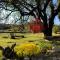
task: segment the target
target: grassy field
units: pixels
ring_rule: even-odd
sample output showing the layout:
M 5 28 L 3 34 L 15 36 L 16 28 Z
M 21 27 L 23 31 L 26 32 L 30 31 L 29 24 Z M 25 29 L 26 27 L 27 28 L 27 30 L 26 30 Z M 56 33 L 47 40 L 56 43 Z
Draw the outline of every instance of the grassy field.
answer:
M 23 43 L 31 41 L 34 42 L 38 41 L 42 41 L 44 36 L 43 33 L 34 34 L 30 33 L 20 34 L 20 33 L 15 35 L 20 36 L 24 35 L 25 38 L 17 37 L 16 39 L 12 39 L 9 37 L 9 33 L 0 33 L 0 46 L 4 46 L 2 47 L 8 46 L 14 43 L 20 44 Z
M 0 46 L 5 47 L 9 46 L 9 48 L 12 44 L 16 43 L 17 45 L 20 44 L 26 43 L 30 42 L 38 44 L 41 42 L 46 42 L 50 43 L 52 41 L 48 41 L 44 39 L 44 34 L 42 33 L 34 33 L 36 34 L 30 33 L 26 33 L 20 34 L 22 33 L 16 33 L 16 36 L 22 36 L 23 34 L 24 38 L 20 37 L 18 37 L 15 39 L 11 39 L 9 35 L 11 34 L 7 33 L 0 33 Z M 60 34 L 54 34 L 53 32 L 53 36 L 60 36 Z M 0 57 L 3 57 L 2 56 L 2 51 L 0 51 Z M 55 41 L 57 42 L 52 42 L 54 43 L 58 42 L 60 44 L 60 41 Z M 59 46 L 60 46 L 60 45 L 59 45 Z M 1 60 L 1 58 L 0 59 Z
M 10 38 L 10 34 L 8 33 L 0 33 L 0 46 L 5 47 L 9 46 L 9 48 L 12 44 L 17 43 L 15 44 L 20 44 L 29 42 L 38 43 L 39 41 L 43 41 L 44 40 L 43 37 L 44 37 L 43 33 L 34 34 L 30 33 L 20 34 L 22 33 L 17 33 L 16 36 L 20 36 L 24 35 L 25 38 L 17 37 L 16 39 L 12 39 Z M 2 51 L 0 51 L 0 60 L 1 60 L 2 55 Z
M 20 33 L 16 33 L 16 36 L 22 36 L 23 34 L 24 38 L 20 37 L 16 37 L 16 39 L 12 39 L 10 38 L 10 34 L 8 33 L 0 33 L 0 46 L 3 46 L 4 47 L 12 45 L 14 43 L 20 44 L 23 43 L 29 42 L 33 42 L 46 41 L 44 38 L 44 34 L 42 33 L 34 33 L 36 34 L 30 33 L 26 33 L 22 34 Z M 59 36 L 59 34 L 53 34 L 53 36 Z

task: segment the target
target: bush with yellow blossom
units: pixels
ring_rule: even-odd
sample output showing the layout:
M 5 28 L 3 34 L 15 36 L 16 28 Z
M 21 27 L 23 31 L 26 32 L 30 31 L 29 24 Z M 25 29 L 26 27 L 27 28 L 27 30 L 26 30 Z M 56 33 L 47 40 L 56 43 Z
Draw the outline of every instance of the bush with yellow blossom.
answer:
M 15 46 L 14 50 L 18 56 L 22 57 L 23 55 L 23 57 L 28 56 L 33 56 L 34 54 L 34 56 L 39 54 L 41 51 L 39 46 L 33 43 L 26 43 L 22 44 Z

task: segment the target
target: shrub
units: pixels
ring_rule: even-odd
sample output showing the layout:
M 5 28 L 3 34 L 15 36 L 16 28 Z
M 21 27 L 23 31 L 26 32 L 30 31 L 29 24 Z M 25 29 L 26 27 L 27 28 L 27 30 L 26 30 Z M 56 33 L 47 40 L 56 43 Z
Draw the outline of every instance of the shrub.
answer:
M 58 14 L 59 20 L 60 18 L 60 11 Z
M 41 53 L 45 53 L 46 54 L 48 50 L 52 50 L 52 44 L 48 42 L 40 42 L 39 44 L 41 51 Z
M 45 53 L 44 54 L 48 53 L 48 50 L 52 50 L 52 44 L 48 42 L 41 42 L 37 45 L 33 43 L 26 43 L 19 45 L 15 46 L 14 50 L 18 56 L 22 57 L 23 55 L 23 57 L 28 56 L 28 57 L 41 55 L 41 53 Z
M 55 33 L 57 33 L 59 31 L 59 27 L 58 26 L 54 26 L 53 31 Z
M 29 56 L 29 57 L 34 55 L 34 56 L 39 54 L 40 52 L 40 47 L 38 45 L 31 43 L 26 43 L 19 45 L 15 46 L 14 50 L 17 54 L 19 56 L 25 56 L 23 57 L 28 56 Z

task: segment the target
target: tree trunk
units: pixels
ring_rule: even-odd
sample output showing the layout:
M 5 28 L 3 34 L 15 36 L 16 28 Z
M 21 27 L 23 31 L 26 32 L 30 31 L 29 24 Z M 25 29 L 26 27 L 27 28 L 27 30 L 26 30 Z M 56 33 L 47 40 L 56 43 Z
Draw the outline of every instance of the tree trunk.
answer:
M 14 33 L 10 33 L 11 38 L 10 36 L 11 39 L 15 39 L 15 34 Z
M 44 38 L 46 39 L 52 36 L 52 26 L 49 26 L 49 28 L 45 28 L 44 33 Z
M 48 26 L 47 22 L 44 22 L 44 29 L 43 34 L 44 32 L 44 37 L 48 36 Z
M 44 38 L 45 38 L 50 35 L 49 32 L 49 27 L 47 21 L 47 17 L 45 12 L 43 19 L 43 23 L 44 29 L 43 34 L 44 32 Z
M 47 38 L 52 36 L 52 32 L 54 21 L 54 16 L 52 16 L 51 19 L 50 18 L 48 25 L 45 21 L 44 24 L 45 22 L 44 28 L 45 28 L 44 31 L 44 37 Z M 45 27 L 45 26 L 46 26 L 47 27 Z

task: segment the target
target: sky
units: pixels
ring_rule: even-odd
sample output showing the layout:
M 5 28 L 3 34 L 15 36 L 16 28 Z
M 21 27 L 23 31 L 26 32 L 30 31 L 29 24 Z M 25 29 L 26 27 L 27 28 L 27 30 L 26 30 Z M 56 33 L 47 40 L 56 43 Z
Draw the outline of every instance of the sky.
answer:
M 60 18 L 59 20 L 58 16 L 59 15 L 55 16 L 54 21 L 55 26 L 56 25 L 60 25 Z M 53 4 L 55 5 L 59 5 L 57 3 L 57 0 L 53 0 Z
M 58 18 L 58 14 L 54 19 L 54 24 L 56 25 L 60 25 L 60 19 Z
M 12 15 L 8 17 L 10 18 L 7 19 L 8 24 L 14 23 L 15 21 L 15 20 L 19 19 L 20 15 L 20 13 L 19 12 L 15 12 L 11 14 Z M 4 11 L 2 13 L 2 11 L 1 9 L 0 16 L 2 18 L 6 17 L 6 15 L 7 15 L 9 11 L 2 10 Z M 54 24 L 56 25 L 60 25 L 60 19 L 58 18 L 58 14 L 54 19 Z M 53 3 L 55 6 L 58 5 L 57 2 L 57 0 L 53 0 Z M 33 17 L 29 17 L 28 21 L 33 19 Z M 4 21 L 0 21 L 0 23 L 4 23 L 5 22 L 5 18 Z M 20 20 L 16 23 L 19 24 L 20 24 Z M 51 9 L 47 10 L 48 13 L 49 10 Z M 50 15 L 49 12 L 48 14 Z

